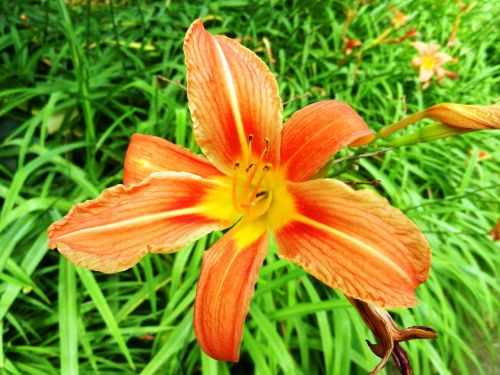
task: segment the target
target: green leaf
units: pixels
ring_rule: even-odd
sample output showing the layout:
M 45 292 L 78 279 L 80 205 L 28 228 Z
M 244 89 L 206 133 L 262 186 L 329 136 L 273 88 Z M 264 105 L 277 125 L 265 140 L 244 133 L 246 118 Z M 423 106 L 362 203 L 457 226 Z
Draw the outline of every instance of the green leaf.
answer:
M 117 324 L 115 317 L 104 296 L 91 271 L 85 269 L 77 268 L 78 275 L 79 275 L 82 282 L 90 296 L 102 318 L 126 359 L 129 365 L 133 369 L 135 369 L 135 365 L 133 361 L 129 350 Z
M 79 361 L 78 352 L 78 329 L 77 306 L 77 295 L 75 271 L 74 267 L 65 257 L 60 257 L 59 282 L 59 299 L 58 303 L 59 307 L 58 313 L 59 317 L 60 351 L 60 361 L 61 365 L 60 369 L 62 374 L 70 374 L 68 375 L 78 374 L 78 365 Z

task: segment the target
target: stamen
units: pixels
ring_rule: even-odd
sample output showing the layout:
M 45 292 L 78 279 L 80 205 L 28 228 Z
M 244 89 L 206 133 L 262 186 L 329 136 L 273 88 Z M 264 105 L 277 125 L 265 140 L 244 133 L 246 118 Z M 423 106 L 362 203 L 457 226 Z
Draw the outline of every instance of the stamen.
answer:
M 252 155 L 252 148 L 253 138 L 253 134 L 249 134 L 248 139 L 248 158 L 247 163 L 251 165 Z M 250 167 L 251 166 L 247 167 L 250 168 Z
M 262 170 L 263 172 L 259 177 L 255 186 L 247 201 L 249 205 L 254 199 L 256 199 L 258 193 L 265 176 L 265 172 L 271 171 L 272 165 L 273 164 L 267 163 Z
M 266 138 L 268 137 L 264 138 L 264 148 L 260 155 L 258 160 L 256 164 L 256 168 L 252 171 L 248 178 L 250 182 L 251 184 L 251 182 L 255 176 L 255 175 L 257 171 L 260 167 L 262 163 L 264 157 L 267 153 L 269 149 L 269 144 L 270 142 L 268 138 Z
M 243 212 L 245 216 L 252 217 L 256 215 L 260 215 L 269 207 L 264 204 L 269 205 L 269 192 L 261 189 L 267 171 L 268 173 L 271 169 L 273 165 L 264 161 L 266 155 L 269 151 L 270 146 L 270 142 L 269 138 L 264 138 L 264 144 L 257 161 L 253 152 L 254 134 L 248 134 L 248 142 L 246 150 L 249 153 L 244 156 L 243 165 L 239 162 L 235 163 L 234 168 L 233 182 L 232 191 L 233 205 L 236 211 Z M 236 185 L 242 184 L 241 187 Z M 244 170 L 241 168 L 243 166 Z
M 252 168 L 257 164 L 253 163 L 252 163 L 244 170 L 248 173 L 249 172 L 251 168 Z
M 267 192 L 265 191 L 260 191 L 262 192 L 258 192 L 256 195 L 256 199 L 262 196 L 267 194 Z
M 250 187 L 256 172 L 255 164 L 253 163 L 248 166 L 245 171 L 248 173 L 250 171 L 249 175 L 248 175 L 245 183 L 244 188 L 242 195 L 242 197 L 246 197 L 248 195 Z M 252 171 L 249 170 L 253 169 L 252 170 Z
M 269 145 L 270 141 L 267 137 L 265 139 L 264 137 L 264 142 L 265 144 L 264 149 L 264 153 L 265 155 L 268 151 L 269 149 Z

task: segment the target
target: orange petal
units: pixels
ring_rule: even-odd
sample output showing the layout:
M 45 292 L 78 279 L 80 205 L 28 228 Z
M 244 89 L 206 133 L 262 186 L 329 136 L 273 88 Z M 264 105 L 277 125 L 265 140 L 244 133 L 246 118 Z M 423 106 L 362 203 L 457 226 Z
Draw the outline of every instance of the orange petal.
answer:
M 430 50 L 430 45 L 429 45 L 426 43 L 418 41 L 416 41 L 409 44 L 413 47 L 422 55 L 428 55 Z
M 203 177 L 220 176 L 220 172 L 204 157 L 196 154 L 185 148 L 158 137 L 141 134 L 133 134 L 125 157 L 123 182 L 127 185 L 139 183 L 152 173 L 162 171 L 188 172 Z
M 436 75 L 437 80 L 440 81 L 446 76 L 446 70 L 440 66 L 436 66 L 434 70 Z
M 440 48 L 440 45 L 435 43 L 432 43 L 428 45 L 427 53 L 430 55 L 435 55 Z
M 414 57 L 412 60 L 412 66 L 417 67 L 421 65 L 422 65 L 423 61 L 422 57 L 418 56 L 419 57 Z
M 434 56 L 437 65 L 441 65 L 454 60 L 453 59 L 450 55 L 449 55 L 443 52 L 436 52 Z
M 428 243 L 417 227 L 397 209 L 389 205 L 387 200 L 368 190 L 355 191 L 343 183 L 335 180 L 312 180 L 304 183 L 290 183 L 288 189 L 295 202 L 295 214 L 291 215 L 290 220 L 277 230 L 275 234 L 281 256 L 301 266 L 308 272 L 326 284 L 341 291 L 348 296 L 384 307 L 407 307 L 416 304 L 414 289 L 428 278 L 431 254 Z
M 56 248 L 71 261 L 81 267 L 108 273 L 121 271 L 133 267 L 147 252 L 160 253 L 169 253 L 177 250 L 212 231 L 224 228 L 231 224 L 230 219 L 226 220 L 212 215 L 209 203 L 204 197 L 212 196 L 213 189 L 219 189 L 220 181 L 204 179 L 188 173 L 168 172 L 159 172 L 151 175 L 140 184 L 130 186 L 118 185 L 106 190 L 96 199 L 74 206 L 65 217 L 51 225 L 48 230 L 50 248 Z M 227 206 L 232 207 L 229 199 Z
M 187 69 L 187 90 L 189 105 L 192 117 L 195 136 L 197 142 L 205 154 L 219 169 L 227 174 L 231 173 L 236 162 L 251 163 L 248 142 L 249 135 L 253 136 L 251 152 L 256 159 L 265 148 L 265 139 L 269 139 L 269 151 L 263 161 L 278 164 L 282 106 L 275 77 L 261 60 L 254 53 L 233 40 L 222 36 L 213 36 L 204 29 L 201 20 L 197 20 L 191 26 L 186 35 L 184 46 Z
M 194 311 L 194 328 L 196 337 L 203 351 L 214 359 L 237 362 L 239 358 L 239 350 L 242 338 L 243 327 L 258 276 L 258 271 L 265 257 L 269 236 L 264 224 L 256 220 L 241 223 L 225 235 L 204 254 L 201 273 L 197 289 Z
M 295 181 L 302 181 L 314 176 L 323 165 L 341 148 L 348 145 L 360 145 L 368 143 L 375 137 L 360 116 L 347 104 L 333 100 L 314 103 L 294 113 L 284 126 L 282 134 L 281 157 L 281 162 L 286 170 L 287 179 Z
M 431 79 L 434 73 L 435 72 L 431 69 L 426 69 L 421 66 L 420 68 L 419 75 L 419 81 L 423 83 L 429 82 Z

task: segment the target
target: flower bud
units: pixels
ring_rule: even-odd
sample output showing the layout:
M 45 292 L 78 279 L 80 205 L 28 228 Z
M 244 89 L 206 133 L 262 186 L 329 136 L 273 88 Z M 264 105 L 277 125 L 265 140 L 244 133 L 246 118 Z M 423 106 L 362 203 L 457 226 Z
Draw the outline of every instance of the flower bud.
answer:
M 494 129 L 500 129 L 500 105 L 498 104 L 486 106 L 472 105 L 464 105 L 449 103 L 442 103 L 426 109 L 426 117 L 440 122 L 446 125 L 459 128 L 475 130 Z
M 448 127 L 455 128 L 456 132 L 451 131 L 447 136 L 466 131 L 479 130 L 496 129 L 500 129 L 500 105 L 496 104 L 487 106 L 471 105 L 465 105 L 449 103 L 443 103 L 428 108 L 423 111 L 419 112 L 388 126 L 384 127 L 379 133 L 379 137 L 384 138 L 414 123 L 427 118 L 435 120 Z

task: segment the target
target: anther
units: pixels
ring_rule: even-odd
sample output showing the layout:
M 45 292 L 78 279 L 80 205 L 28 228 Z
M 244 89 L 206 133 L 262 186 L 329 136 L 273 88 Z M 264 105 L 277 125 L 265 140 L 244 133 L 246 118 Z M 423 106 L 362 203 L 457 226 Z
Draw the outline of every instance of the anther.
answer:
M 238 161 L 236 164 L 235 162 L 234 169 L 235 170 L 237 170 L 239 168 L 240 164 Z
M 272 166 L 272 164 L 268 163 L 264 166 L 263 171 L 266 172 L 267 172 L 271 170 Z
M 259 197 L 269 194 L 265 191 L 261 191 L 256 194 L 256 198 L 260 198 Z
M 248 137 L 248 158 L 247 163 L 249 164 L 251 162 L 252 156 L 252 152 L 253 134 L 249 134 Z
M 248 173 L 249 172 L 251 168 L 252 168 L 257 164 L 253 163 L 252 163 L 244 170 Z
M 267 137 L 265 138 L 264 139 L 264 144 L 265 142 L 264 149 L 264 154 L 266 154 L 268 152 L 269 148 L 270 141 Z

